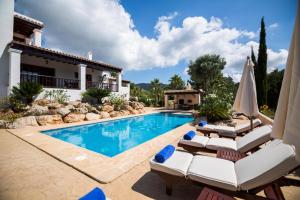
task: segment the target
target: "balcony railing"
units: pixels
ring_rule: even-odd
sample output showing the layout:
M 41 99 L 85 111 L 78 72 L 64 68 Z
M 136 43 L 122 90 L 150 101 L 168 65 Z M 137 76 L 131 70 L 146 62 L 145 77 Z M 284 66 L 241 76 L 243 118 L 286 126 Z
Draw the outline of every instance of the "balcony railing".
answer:
M 117 84 L 104 83 L 96 82 L 92 82 L 88 81 L 86 82 L 86 86 L 87 90 L 89 88 L 99 88 L 106 89 L 112 92 L 117 92 L 118 90 Z
M 46 88 L 56 88 L 75 89 L 80 89 L 79 86 L 79 82 L 81 81 L 74 79 L 69 79 L 54 77 L 51 76 L 37 75 L 25 73 L 21 73 L 21 82 L 29 82 L 38 83 L 42 85 Z

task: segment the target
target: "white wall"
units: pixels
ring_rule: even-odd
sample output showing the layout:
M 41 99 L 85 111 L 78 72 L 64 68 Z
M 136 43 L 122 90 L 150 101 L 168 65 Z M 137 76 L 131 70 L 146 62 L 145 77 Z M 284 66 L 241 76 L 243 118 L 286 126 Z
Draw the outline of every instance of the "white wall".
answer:
M 68 89 L 64 89 L 67 93 L 68 97 L 69 95 L 69 100 L 72 101 L 81 100 L 81 93 L 83 92 L 82 90 Z M 44 97 L 45 91 L 56 90 L 60 90 L 56 88 L 44 88 L 44 91 L 40 94 L 38 95 L 37 99 L 40 99 Z
M 26 55 L 22 55 L 22 56 L 21 60 L 22 64 L 28 64 L 42 67 L 53 68 L 55 69 L 55 76 L 59 78 L 74 79 L 75 79 L 75 72 L 78 72 L 78 67 L 79 66 L 70 64 L 58 62 L 50 60 L 48 60 L 48 64 L 47 64 L 45 59 L 31 56 Z
M 21 60 L 22 64 L 28 64 L 33 65 L 50 68 L 54 68 L 55 70 L 55 76 L 59 78 L 73 79 L 77 79 L 75 77 L 75 72 L 78 72 L 78 67 L 79 66 L 70 64 L 57 62 L 56 61 L 48 60 L 48 63 L 46 63 L 46 60 L 42 58 L 35 57 L 26 55 L 22 55 L 22 56 Z M 91 74 L 92 76 L 92 81 L 94 82 L 98 82 L 99 80 L 99 76 L 105 75 L 106 73 L 108 77 L 111 74 L 107 71 L 92 70 L 91 68 L 86 68 L 86 74 Z M 128 87 L 120 87 L 120 91 L 114 94 L 125 96 L 125 99 L 129 100 L 130 89 L 129 85 Z M 68 91 L 69 94 L 72 98 L 72 100 L 76 100 L 80 99 L 80 94 L 84 91 L 76 90 L 72 90 Z
M 13 15 L 14 9 L 14 1 L 12 0 L 1 0 L 0 3 L 0 97 L 7 96 L 8 86 L 9 60 L 9 56 L 7 44 L 11 42 L 13 38 L 13 23 L 14 19 Z
M 94 68 L 94 70 L 90 68 L 87 68 L 86 70 L 86 74 L 88 74 L 92 75 L 92 82 L 99 82 L 100 80 L 101 75 L 102 77 L 102 71 L 96 70 Z
M 130 86 L 126 87 L 121 86 L 120 91 L 118 93 L 119 95 L 124 96 L 125 99 L 128 100 L 129 100 L 130 96 Z

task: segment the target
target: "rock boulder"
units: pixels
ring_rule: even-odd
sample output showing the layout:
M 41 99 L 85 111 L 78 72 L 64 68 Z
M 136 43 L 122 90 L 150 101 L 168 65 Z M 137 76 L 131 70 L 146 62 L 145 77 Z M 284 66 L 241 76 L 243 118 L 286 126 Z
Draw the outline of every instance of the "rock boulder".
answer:
M 131 111 L 132 114 L 139 114 L 139 111 L 138 111 L 134 109 L 134 110 Z
M 55 102 L 51 103 L 50 103 L 47 105 L 49 109 L 57 109 L 63 106 L 62 105 L 62 104 Z
M 79 107 L 81 108 L 75 108 L 74 112 L 81 114 L 85 114 L 88 113 L 88 109 L 84 107 Z
M 116 111 L 113 111 L 109 113 L 110 115 L 110 117 L 117 117 L 122 115 L 120 113 Z
M 107 112 L 101 111 L 100 114 L 100 118 L 105 119 L 110 117 L 110 114 Z
M 110 112 L 114 111 L 114 107 L 110 105 L 105 105 L 102 107 L 102 111 L 110 113 L 108 112 Z
M 56 110 L 56 112 L 62 116 L 63 116 L 63 117 L 67 115 L 71 112 L 70 109 L 67 108 L 67 107 L 63 107 Z
M 76 107 L 82 102 L 78 101 L 71 101 L 69 102 L 68 103 L 68 104 L 73 106 Z
M 90 121 L 99 119 L 101 117 L 97 114 L 93 113 L 87 113 L 85 117 L 85 120 Z
M 66 123 L 70 123 L 83 121 L 85 118 L 85 114 L 73 113 L 71 113 L 69 114 L 63 118 L 63 121 Z
M 35 104 L 36 104 L 40 106 L 47 106 L 50 102 L 50 100 L 46 99 L 40 99 L 36 100 L 32 103 Z
M 17 119 L 11 124 L 9 128 L 21 128 L 31 126 L 38 126 L 38 124 L 36 120 L 35 116 L 28 116 L 26 117 L 22 117 Z
M 25 115 L 36 115 L 34 116 L 41 115 L 47 115 L 49 112 L 49 110 L 47 106 L 40 106 L 36 104 L 33 104 L 32 107 L 31 107 L 26 111 Z
M 62 119 L 61 115 L 43 115 L 41 116 L 36 116 L 36 119 L 39 125 L 43 126 L 48 125 L 56 124 L 60 124 L 64 123 Z
M 133 109 L 130 105 L 126 105 L 124 106 L 125 110 L 130 111 L 134 110 Z

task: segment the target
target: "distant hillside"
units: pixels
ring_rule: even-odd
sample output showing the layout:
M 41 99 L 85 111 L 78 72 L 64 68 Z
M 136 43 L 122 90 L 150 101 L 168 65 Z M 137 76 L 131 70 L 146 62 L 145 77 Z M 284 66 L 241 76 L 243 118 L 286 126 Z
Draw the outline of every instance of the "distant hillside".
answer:
M 150 90 L 151 86 L 151 84 L 149 83 L 137 83 L 139 84 L 134 84 L 137 86 L 145 90 Z M 162 88 L 163 87 L 166 87 L 168 85 L 166 84 L 161 83 Z

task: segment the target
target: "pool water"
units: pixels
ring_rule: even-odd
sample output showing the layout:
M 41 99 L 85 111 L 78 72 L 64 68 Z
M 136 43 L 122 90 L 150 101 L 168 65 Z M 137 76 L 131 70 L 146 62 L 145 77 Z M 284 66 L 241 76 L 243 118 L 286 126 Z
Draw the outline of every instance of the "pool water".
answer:
M 91 124 L 51 130 L 41 132 L 43 133 L 66 142 L 76 145 L 107 156 L 112 157 L 163 134 L 175 128 L 192 121 L 193 119 L 191 115 L 183 115 L 168 113 L 156 113 L 152 114 L 110 121 Z

